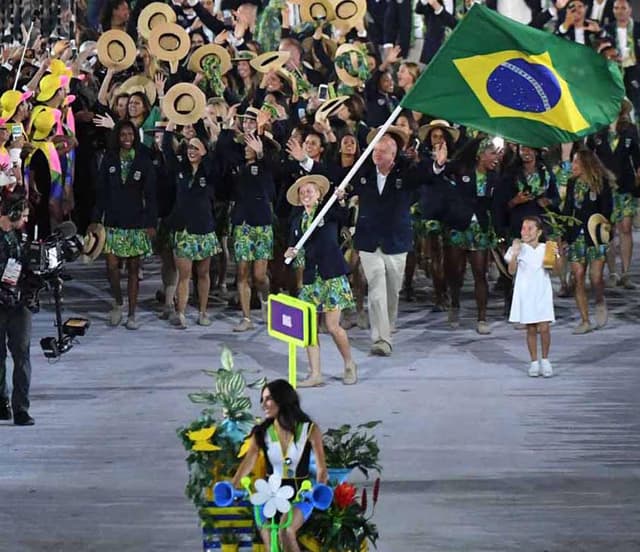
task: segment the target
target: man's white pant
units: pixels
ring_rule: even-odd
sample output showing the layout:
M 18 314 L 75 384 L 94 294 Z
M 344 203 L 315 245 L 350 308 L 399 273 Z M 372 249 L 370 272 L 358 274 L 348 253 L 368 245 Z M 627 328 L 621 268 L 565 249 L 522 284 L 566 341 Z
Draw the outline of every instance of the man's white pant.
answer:
M 403 280 L 407 253 L 394 254 L 390 255 L 383 253 L 379 247 L 374 253 L 362 251 L 359 252 L 362 265 L 368 285 L 369 318 L 373 343 L 383 340 L 391 344 L 391 331 L 396 322 L 398 310 L 399 295 Z

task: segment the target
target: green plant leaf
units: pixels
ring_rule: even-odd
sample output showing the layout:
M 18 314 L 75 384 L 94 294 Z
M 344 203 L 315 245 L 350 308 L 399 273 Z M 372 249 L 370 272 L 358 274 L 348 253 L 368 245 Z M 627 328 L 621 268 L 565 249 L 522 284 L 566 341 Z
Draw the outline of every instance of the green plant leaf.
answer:
M 233 355 L 231 351 L 228 347 L 224 346 L 222 350 L 221 357 L 221 364 L 223 369 L 229 371 L 233 370 L 234 364 L 233 359 Z

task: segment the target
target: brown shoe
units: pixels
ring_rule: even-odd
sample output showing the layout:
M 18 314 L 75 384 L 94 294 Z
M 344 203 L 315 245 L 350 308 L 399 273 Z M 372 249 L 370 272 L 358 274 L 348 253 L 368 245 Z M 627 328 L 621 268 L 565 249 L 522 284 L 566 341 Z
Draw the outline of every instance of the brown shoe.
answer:
M 346 385 L 352 385 L 357 383 L 357 368 L 356 364 L 352 361 L 351 361 L 345 365 L 343 379 L 343 383 Z

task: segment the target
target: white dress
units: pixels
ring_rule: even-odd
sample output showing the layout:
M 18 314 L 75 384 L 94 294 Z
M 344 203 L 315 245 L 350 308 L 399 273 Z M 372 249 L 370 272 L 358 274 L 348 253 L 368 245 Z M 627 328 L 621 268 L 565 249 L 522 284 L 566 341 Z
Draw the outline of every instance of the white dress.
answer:
M 528 324 L 543 322 L 554 322 L 553 292 L 549 273 L 543 266 L 543 261 L 545 250 L 545 243 L 539 243 L 536 248 L 523 243 L 517 261 L 517 268 L 509 322 Z M 509 263 L 513 256 L 511 246 L 505 254 L 505 260 Z

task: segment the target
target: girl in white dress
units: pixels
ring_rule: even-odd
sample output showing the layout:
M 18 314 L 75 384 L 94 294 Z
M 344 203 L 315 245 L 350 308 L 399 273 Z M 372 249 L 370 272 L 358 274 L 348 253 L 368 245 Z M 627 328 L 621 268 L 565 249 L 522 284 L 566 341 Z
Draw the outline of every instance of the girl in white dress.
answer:
M 542 221 L 537 217 L 524 217 L 521 229 L 521 240 L 515 239 L 505 255 L 510 274 L 515 274 L 514 290 L 509 321 L 526 325 L 527 331 L 526 339 L 531 359 L 531 364 L 528 372 L 529 376 L 535 377 L 541 374 L 545 377 L 551 377 L 553 372 L 548 357 L 550 346 L 550 323 L 555 321 L 552 288 L 548 270 L 543 267 L 545 244 L 539 242 L 542 232 Z M 541 336 L 542 359 L 538 362 L 537 339 L 538 331 Z

